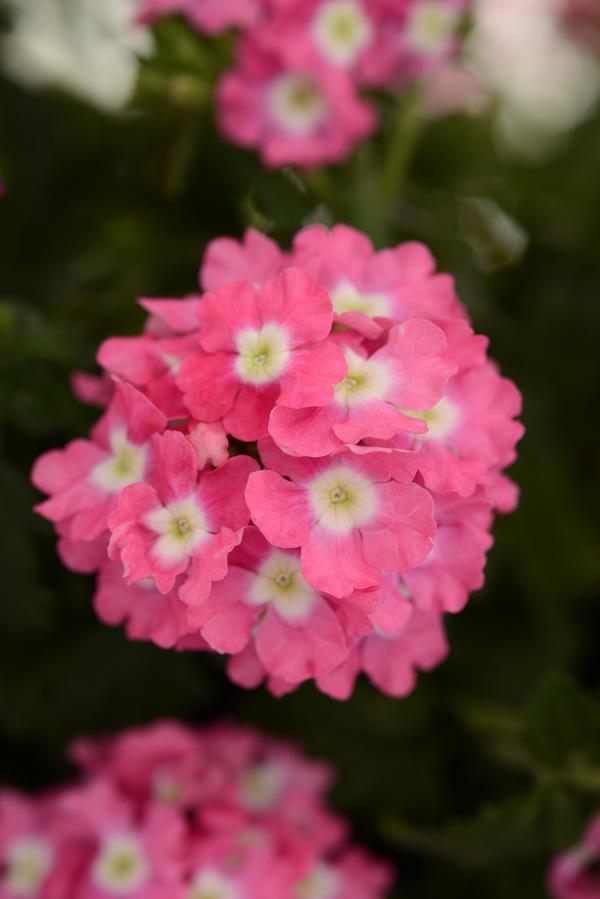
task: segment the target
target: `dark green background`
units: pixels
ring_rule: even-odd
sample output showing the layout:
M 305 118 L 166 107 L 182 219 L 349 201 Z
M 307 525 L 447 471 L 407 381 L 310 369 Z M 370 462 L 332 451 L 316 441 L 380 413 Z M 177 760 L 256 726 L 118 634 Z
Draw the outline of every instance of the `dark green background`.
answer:
M 395 115 L 391 102 L 383 109 L 384 127 L 377 139 L 342 167 L 305 179 L 292 172 L 266 172 L 254 157 L 221 143 L 202 95 L 195 59 L 214 52 L 180 25 L 171 24 L 161 32 L 161 57 L 146 70 L 134 109 L 115 120 L 54 94 L 32 95 L 0 82 L 0 164 L 9 192 L 0 203 L 0 412 L 1 416 L 0 519 L 0 697 L 1 781 L 31 789 L 68 776 L 64 745 L 76 734 L 116 729 L 170 714 L 196 723 L 226 715 L 302 741 L 309 752 L 333 759 L 341 776 L 332 801 L 352 818 L 360 841 L 398 862 L 398 896 L 422 899 L 471 895 L 482 899 L 542 898 L 545 866 L 552 853 L 572 841 L 600 802 L 599 624 L 598 378 L 600 296 L 600 115 L 582 127 L 560 153 L 542 165 L 509 161 L 496 151 L 489 120 L 448 119 L 423 128 L 405 182 L 392 172 L 393 193 L 378 180 Z M 478 330 L 491 336 L 491 353 L 524 392 L 527 434 L 512 474 L 523 488 L 519 512 L 497 523 L 486 586 L 448 626 L 453 654 L 437 672 L 421 677 L 416 694 L 404 701 L 389 699 L 361 680 L 352 701 L 338 704 L 306 686 L 285 700 L 273 699 L 262 690 L 246 693 L 229 684 L 217 657 L 166 652 L 127 641 L 120 630 L 101 626 L 90 608 L 93 580 L 64 571 L 55 554 L 52 528 L 30 512 L 36 497 L 27 476 L 37 454 L 84 433 L 96 414 L 72 397 L 67 380 L 73 368 L 90 369 L 100 339 L 139 330 L 143 317 L 133 300 L 140 295 L 177 296 L 196 289 L 198 265 L 207 240 L 220 234 L 239 235 L 247 224 L 259 225 L 285 244 L 304 221 L 342 220 L 368 231 L 379 245 L 410 238 L 426 240 L 445 269 L 453 272 Z M 490 199 L 526 229 L 530 247 L 521 259 L 512 258 L 489 217 L 476 213 L 472 197 Z

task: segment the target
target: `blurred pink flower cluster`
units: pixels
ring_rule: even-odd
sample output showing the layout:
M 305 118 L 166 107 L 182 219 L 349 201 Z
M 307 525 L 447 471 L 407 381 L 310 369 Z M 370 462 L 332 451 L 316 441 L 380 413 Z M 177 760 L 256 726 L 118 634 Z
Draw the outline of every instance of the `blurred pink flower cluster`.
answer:
M 126 622 L 128 636 L 182 649 L 208 649 L 231 656 L 227 670 L 234 681 L 250 688 L 265 680 L 277 696 L 310 679 L 334 698 L 348 698 L 360 670 L 388 694 L 403 696 L 414 688 L 416 670 L 434 668 L 447 654 L 442 615 L 462 610 L 471 591 L 481 587 L 494 512 L 514 509 L 517 489 L 501 472 L 515 459 L 515 445 L 522 434 L 519 391 L 487 357 L 487 338 L 475 335 L 449 275 L 436 273 L 434 259 L 423 244 L 410 243 L 376 253 L 365 235 L 341 224 L 330 230 L 314 225 L 299 232 L 289 253 L 258 232 L 248 231 L 241 243 L 224 237 L 209 244 L 200 273 L 205 294 L 180 300 L 140 300 L 149 317 L 141 336 L 108 338 L 97 354 L 103 377 L 77 375 L 74 386 L 80 398 L 107 406 L 89 438 L 44 454 L 34 466 L 33 482 L 50 497 L 36 509 L 56 526 L 62 560 L 75 571 L 98 572 L 95 609 L 105 623 Z
M 261 0 L 142 0 L 142 21 L 148 22 L 168 13 L 183 13 L 198 30 L 211 34 L 233 25 L 244 30 L 237 47 L 234 67 L 222 78 L 218 91 L 218 115 L 223 132 L 234 142 L 259 151 L 265 163 L 271 166 L 290 164 L 313 166 L 343 159 L 355 144 L 375 130 L 377 115 L 374 105 L 360 93 L 361 88 L 398 90 L 413 78 L 442 69 L 458 48 L 458 31 L 467 5 L 466 0 Z
M 307 760 L 290 745 L 267 739 L 257 733 L 224 724 L 197 730 L 167 721 L 99 741 L 79 740 L 70 753 L 83 772 L 78 782 L 31 798 L 9 790 L 0 791 L 0 899 L 109 899 L 116 896 L 143 899 L 381 899 L 390 883 L 391 869 L 347 842 L 347 825 L 329 810 L 323 797 L 332 777 L 327 766 Z
M 597 899 L 600 895 L 600 816 L 597 816 L 588 827 L 580 844 L 558 856 L 551 865 L 548 877 L 548 890 L 553 899 Z

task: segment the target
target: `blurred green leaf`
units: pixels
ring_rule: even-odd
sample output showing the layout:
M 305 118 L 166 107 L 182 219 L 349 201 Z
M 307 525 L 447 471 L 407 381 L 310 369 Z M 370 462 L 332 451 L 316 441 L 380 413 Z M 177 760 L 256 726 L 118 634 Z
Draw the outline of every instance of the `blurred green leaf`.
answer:
M 550 673 L 534 690 L 525 705 L 525 740 L 535 757 L 544 763 L 556 768 L 564 767 L 575 755 L 598 752 L 600 731 L 599 722 L 600 715 L 598 707 L 576 686 L 572 679 L 561 673 Z

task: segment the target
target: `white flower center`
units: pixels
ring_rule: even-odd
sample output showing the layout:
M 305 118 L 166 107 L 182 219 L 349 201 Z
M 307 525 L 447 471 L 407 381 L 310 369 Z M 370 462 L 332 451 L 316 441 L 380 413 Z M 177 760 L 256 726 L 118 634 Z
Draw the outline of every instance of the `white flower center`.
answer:
M 259 385 L 276 381 L 285 370 L 289 359 L 289 344 L 288 337 L 284 329 L 274 323 L 268 323 L 259 330 L 246 329 L 238 333 L 236 342 L 239 355 L 236 362 L 236 369 L 243 382 Z
M 176 375 L 179 371 L 181 367 L 182 362 L 181 358 L 172 354 L 166 353 L 162 353 L 162 356 L 165 362 L 168 366 L 172 374 Z
M 149 867 L 137 837 L 133 835 L 110 836 L 104 843 L 94 863 L 92 875 L 94 881 L 97 886 L 116 896 L 126 895 L 136 890 L 142 885 L 149 875 Z
M 268 101 L 271 114 L 277 125 L 289 132 L 298 136 L 308 134 L 315 130 L 327 116 L 328 110 L 328 103 L 319 88 L 318 84 L 311 76 L 302 74 L 288 73 L 280 76 L 273 82 L 270 88 Z
M 362 3 L 357 0 L 331 0 L 322 4 L 314 18 L 312 27 L 314 39 L 323 55 L 332 63 L 347 67 L 351 66 L 360 54 L 372 41 L 374 31 L 372 23 L 365 13 Z
M 444 51 L 455 33 L 460 19 L 460 11 L 439 0 L 423 0 L 416 4 L 411 11 L 407 25 L 406 35 L 409 46 L 416 52 L 427 55 L 434 56 Z
M 119 492 L 129 485 L 140 482 L 143 478 L 146 461 L 146 447 L 131 443 L 128 439 L 125 430 L 115 430 L 110 436 L 111 455 L 92 469 L 91 477 L 102 489 L 109 493 Z
M 193 496 L 186 499 L 176 500 L 168 506 L 153 510 L 145 516 L 144 523 L 159 536 L 154 546 L 154 552 L 164 561 L 169 563 L 179 561 L 192 552 L 196 545 L 206 538 L 209 531 L 203 511 L 198 505 Z
M 239 895 L 238 889 L 231 881 L 215 870 L 210 869 L 206 869 L 198 872 L 192 881 L 186 895 L 186 899 L 238 899 Z
M 402 410 L 406 415 L 424 420 L 428 426 L 428 431 L 424 434 L 420 435 L 414 439 L 423 440 L 442 440 L 452 431 L 458 420 L 459 414 L 457 407 L 447 398 L 442 398 L 436 405 L 425 411 Z
M 261 605 L 272 603 L 280 616 L 289 621 L 300 620 L 306 617 L 317 598 L 316 592 L 307 584 L 302 575 L 299 556 L 282 550 L 273 550 L 257 571 L 248 598 L 251 603 Z
M 388 371 L 383 363 L 363 358 L 350 350 L 345 350 L 345 356 L 348 367 L 348 375 L 334 387 L 335 399 L 338 404 L 350 407 L 355 407 L 375 397 L 384 397 L 388 390 L 390 379 Z
M 53 864 L 53 854 L 49 846 L 40 839 L 33 837 L 27 837 L 14 842 L 7 852 L 6 869 L 0 881 L 0 886 L 6 889 L 9 894 L 20 897 L 33 897 L 37 895 Z
M 340 885 L 339 880 L 339 876 L 333 867 L 323 862 L 317 862 L 311 871 L 297 886 L 294 893 L 295 899 L 333 899 L 337 896 Z
M 244 774 L 240 782 L 241 799 L 244 806 L 250 812 L 263 812 L 272 808 L 279 801 L 283 787 L 283 776 L 280 768 L 275 765 L 267 763 L 262 763 L 249 768 Z
M 390 309 L 389 299 L 384 294 L 376 293 L 361 293 L 351 282 L 341 281 L 330 292 L 330 296 L 335 312 L 340 315 L 346 312 L 360 312 L 371 317 L 389 317 Z
M 309 488 L 309 493 L 314 512 L 319 523 L 328 530 L 339 533 L 346 533 L 369 522 L 375 514 L 377 502 L 374 486 L 362 475 L 345 465 L 339 465 L 331 468 L 314 479 Z

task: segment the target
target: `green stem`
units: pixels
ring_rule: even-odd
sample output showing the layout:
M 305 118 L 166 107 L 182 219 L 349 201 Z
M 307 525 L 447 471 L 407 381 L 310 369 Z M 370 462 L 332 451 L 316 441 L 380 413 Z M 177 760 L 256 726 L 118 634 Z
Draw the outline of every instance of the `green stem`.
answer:
M 423 120 L 419 113 L 420 107 L 418 90 L 410 90 L 399 103 L 381 173 L 380 190 L 382 202 L 389 208 L 394 200 L 401 193 L 422 128 Z
M 304 173 L 304 180 L 310 191 L 316 201 L 323 204 L 328 207 L 330 211 L 334 211 L 336 191 L 334 182 L 330 171 L 324 168 L 315 168 Z

